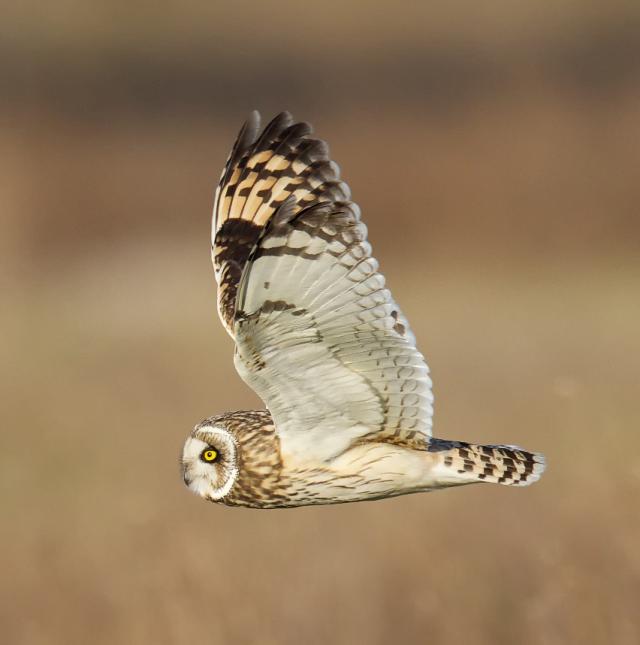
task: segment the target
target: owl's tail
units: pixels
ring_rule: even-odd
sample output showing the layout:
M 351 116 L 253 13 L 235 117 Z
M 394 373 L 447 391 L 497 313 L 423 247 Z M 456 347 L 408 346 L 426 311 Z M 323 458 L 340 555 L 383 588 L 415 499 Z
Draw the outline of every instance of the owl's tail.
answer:
M 525 451 L 516 446 L 496 445 L 480 445 L 454 441 L 448 441 L 432 438 L 427 451 L 433 453 L 436 460 L 431 472 L 437 485 L 445 487 L 481 482 L 495 483 L 512 486 L 527 486 L 537 481 L 545 470 L 545 460 L 542 454 Z

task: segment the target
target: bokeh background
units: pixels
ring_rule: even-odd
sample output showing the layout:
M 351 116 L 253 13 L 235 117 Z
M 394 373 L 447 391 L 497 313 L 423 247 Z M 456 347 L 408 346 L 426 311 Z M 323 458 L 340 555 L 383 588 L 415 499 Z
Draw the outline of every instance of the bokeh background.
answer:
M 142 2 L 58 0 L 54 5 L 30 1 L 3 5 L 0 34 L 0 280 L 2 285 L 0 486 L 2 491 L 0 617 L 3 644 L 203 643 L 318 644 L 459 643 L 472 644 L 640 643 L 640 4 L 631 0 L 363 2 Z M 435 380 L 437 436 L 518 444 L 545 452 L 550 466 L 541 483 L 528 489 L 479 486 L 373 503 L 267 512 L 208 506 L 183 488 L 177 463 L 183 440 L 195 422 L 216 412 L 260 405 L 233 371 L 231 342 L 217 321 L 209 249 L 209 223 L 214 187 L 229 147 L 249 110 L 259 108 L 267 118 L 284 108 L 311 123 L 328 142 L 363 212 L 378 259 L 429 361 Z

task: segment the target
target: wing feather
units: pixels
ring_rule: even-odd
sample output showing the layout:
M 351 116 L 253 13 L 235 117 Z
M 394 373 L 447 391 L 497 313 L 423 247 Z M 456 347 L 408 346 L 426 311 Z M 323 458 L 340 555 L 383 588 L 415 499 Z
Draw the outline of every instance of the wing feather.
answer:
M 408 324 L 393 300 L 366 240 L 366 227 L 360 222 L 358 209 L 349 203 L 321 203 L 296 212 L 287 202 L 269 223 L 247 262 L 238 298 L 235 331 L 237 343 L 236 366 L 243 379 L 260 395 L 272 413 L 283 450 L 301 458 L 331 459 L 358 440 L 379 440 L 422 444 L 430 435 L 433 399 L 427 365 L 415 346 Z
M 348 187 L 339 178 L 339 168 L 329 160 L 327 144 L 311 137 L 311 127 L 305 123 L 294 123 L 290 114 L 284 112 L 275 117 L 258 136 L 260 117 L 255 111 L 243 127 L 225 165 L 214 200 L 212 236 L 212 256 L 218 287 L 218 309 L 225 328 L 232 334 L 237 288 L 247 259 L 267 223 L 278 208 L 291 196 L 295 199 L 294 211 L 319 200 L 349 199 Z
M 272 413 L 283 451 L 301 459 L 331 459 L 357 441 L 390 441 L 422 447 L 430 436 L 433 398 L 427 364 L 417 349 L 408 322 L 394 302 L 372 253 L 357 205 L 349 201 L 350 192 L 323 141 L 313 138 L 308 123 L 294 123 L 290 113 L 280 113 L 259 133 L 259 114 L 253 113 L 243 127 L 225 165 L 215 197 L 213 218 L 212 255 L 218 288 L 218 309 L 223 323 L 236 342 L 235 364 L 243 379 L 259 394 Z

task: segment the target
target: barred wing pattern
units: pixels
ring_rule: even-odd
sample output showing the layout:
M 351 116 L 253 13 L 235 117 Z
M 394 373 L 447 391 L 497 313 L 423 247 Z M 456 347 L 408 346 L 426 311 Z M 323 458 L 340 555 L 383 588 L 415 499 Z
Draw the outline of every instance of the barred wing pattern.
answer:
M 275 118 L 258 137 L 258 118 L 254 115 L 244 127 L 227 162 L 215 199 L 212 255 L 219 288 L 218 302 L 221 319 L 236 342 L 235 364 L 240 375 L 264 401 L 273 417 L 282 452 L 292 458 L 328 460 L 358 441 L 384 441 L 424 448 L 430 435 L 433 399 L 427 365 L 416 347 L 409 325 L 393 300 L 371 251 L 357 205 L 349 201 L 350 190 L 339 178 L 338 166 L 329 160 L 327 144 L 310 137 L 311 127 L 303 122 L 294 124 L 286 112 Z
M 254 111 L 242 129 L 225 165 L 214 200 L 212 239 L 212 256 L 218 288 L 218 309 L 223 325 L 232 336 L 237 288 L 244 266 L 264 227 L 279 206 L 292 195 L 296 201 L 296 209 L 322 201 L 347 200 L 350 196 L 348 186 L 339 180 L 339 168 L 328 158 L 328 148 L 324 142 L 311 137 L 311 127 L 306 123 L 294 123 L 290 113 L 284 112 L 275 117 L 258 137 L 260 118 L 258 113 Z
M 273 416 L 283 451 L 293 457 L 331 459 L 359 440 L 395 441 L 424 448 L 431 429 L 432 397 L 427 365 L 416 347 L 407 323 L 392 298 L 366 240 L 366 230 L 356 205 L 347 202 L 319 203 L 296 213 L 290 200 L 277 211 L 247 262 L 239 294 L 235 328 L 237 343 L 236 366 L 242 378 L 262 397 Z

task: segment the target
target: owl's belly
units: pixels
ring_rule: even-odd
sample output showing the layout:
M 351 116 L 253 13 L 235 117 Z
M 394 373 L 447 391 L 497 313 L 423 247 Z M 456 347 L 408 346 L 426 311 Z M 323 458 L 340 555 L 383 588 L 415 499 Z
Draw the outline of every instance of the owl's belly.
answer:
M 383 443 L 358 444 L 327 464 L 317 465 L 311 464 L 307 465 L 297 464 L 288 468 L 285 461 L 283 472 L 284 486 L 288 500 L 287 506 L 336 503 L 378 499 L 384 497 L 394 496 L 427 490 L 431 487 L 432 479 L 430 473 L 434 458 L 428 452 L 418 451 Z

